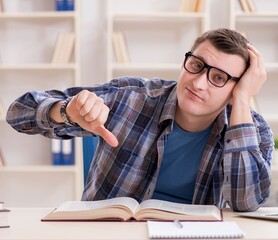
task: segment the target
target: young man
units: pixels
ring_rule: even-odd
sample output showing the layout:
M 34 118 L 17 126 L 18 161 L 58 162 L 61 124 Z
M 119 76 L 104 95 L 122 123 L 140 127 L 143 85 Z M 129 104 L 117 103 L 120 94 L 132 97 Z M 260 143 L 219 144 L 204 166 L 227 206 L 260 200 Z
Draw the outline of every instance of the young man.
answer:
M 30 92 L 17 99 L 8 109 L 7 120 L 17 131 L 29 134 L 40 134 L 52 138 L 69 138 L 78 136 L 99 135 L 100 139 L 88 177 L 82 200 L 95 200 L 123 196 L 133 197 L 139 201 L 150 198 L 162 199 L 176 202 L 198 204 L 213 204 L 221 208 L 225 207 L 226 203 L 235 211 L 254 211 L 268 198 L 270 190 L 270 165 L 273 148 L 273 138 L 270 128 L 261 116 L 250 108 L 250 100 L 259 90 L 266 79 L 263 59 L 260 53 L 237 32 L 226 29 L 218 29 L 206 32 L 196 40 L 190 52 L 186 53 L 181 73 L 178 82 L 159 79 L 146 79 L 135 77 L 120 77 L 108 83 L 88 88 L 75 87 L 64 91 Z

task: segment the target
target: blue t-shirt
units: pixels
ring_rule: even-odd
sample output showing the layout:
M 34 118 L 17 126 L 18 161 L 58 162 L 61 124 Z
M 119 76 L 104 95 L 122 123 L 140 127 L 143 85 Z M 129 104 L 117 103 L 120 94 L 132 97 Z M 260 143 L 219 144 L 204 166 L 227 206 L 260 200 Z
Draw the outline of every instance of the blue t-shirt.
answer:
M 155 199 L 165 200 L 174 202 L 191 204 L 193 196 L 196 177 L 201 159 L 203 153 L 210 133 L 211 127 L 199 132 L 189 132 L 185 131 L 174 122 L 173 132 L 168 135 L 167 143 L 165 149 L 161 166 L 157 181 L 156 187 L 152 198 Z

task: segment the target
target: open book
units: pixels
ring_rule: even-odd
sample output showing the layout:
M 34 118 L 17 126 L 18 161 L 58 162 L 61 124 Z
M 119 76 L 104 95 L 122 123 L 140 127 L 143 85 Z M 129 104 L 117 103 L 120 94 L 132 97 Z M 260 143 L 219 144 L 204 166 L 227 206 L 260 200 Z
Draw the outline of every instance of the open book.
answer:
M 95 201 L 69 201 L 64 203 L 44 218 L 41 221 L 77 221 L 88 220 L 86 221 L 95 220 L 120 220 L 125 221 L 134 219 L 138 221 L 155 220 L 173 220 L 175 219 L 193 221 L 222 221 L 222 211 L 213 205 L 193 205 L 176 203 L 152 199 L 144 201 L 140 204 L 132 198 L 126 197 L 120 197 L 111 199 Z

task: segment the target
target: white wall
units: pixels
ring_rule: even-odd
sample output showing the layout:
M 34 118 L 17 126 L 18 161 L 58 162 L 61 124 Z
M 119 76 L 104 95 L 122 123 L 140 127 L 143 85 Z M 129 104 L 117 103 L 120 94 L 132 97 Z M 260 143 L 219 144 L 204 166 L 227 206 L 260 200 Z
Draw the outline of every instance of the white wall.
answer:
M 100 83 L 111 79 L 106 79 L 106 26 L 107 28 L 106 19 L 106 0 L 81 0 L 81 17 L 80 21 L 81 27 L 81 79 L 82 85 L 87 86 L 91 85 L 95 83 Z M 211 28 L 224 27 L 228 27 L 229 23 L 228 4 L 228 0 L 211 0 L 211 5 L 210 9 L 211 15 Z

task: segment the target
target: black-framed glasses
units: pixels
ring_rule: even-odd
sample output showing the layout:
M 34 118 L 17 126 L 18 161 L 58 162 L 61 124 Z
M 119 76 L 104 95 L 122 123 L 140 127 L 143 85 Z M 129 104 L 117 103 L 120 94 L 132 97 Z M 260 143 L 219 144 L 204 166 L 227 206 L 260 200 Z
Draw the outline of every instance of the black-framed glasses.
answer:
M 240 77 L 233 77 L 224 71 L 218 68 L 211 66 L 206 63 L 201 59 L 200 58 L 193 55 L 192 52 L 187 52 L 185 55 L 184 65 L 185 71 L 186 69 L 189 73 L 196 74 L 202 72 L 206 67 L 207 71 L 207 78 L 210 83 L 215 86 L 220 88 L 224 86 L 228 81 L 229 80 L 233 80 L 237 82 L 240 80 Z

